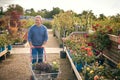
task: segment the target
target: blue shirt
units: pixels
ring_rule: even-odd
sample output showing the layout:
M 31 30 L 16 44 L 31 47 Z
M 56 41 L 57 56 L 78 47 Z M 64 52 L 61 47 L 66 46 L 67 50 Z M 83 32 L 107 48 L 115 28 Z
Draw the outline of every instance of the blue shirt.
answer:
M 30 27 L 28 33 L 28 41 L 32 43 L 33 46 L 42 46 L 45 40 L 46 42 L 48 39 L 48 35 L 46 26 L 42 25 L 39 27 L 38 27 L 35 25 L 34 25 Z

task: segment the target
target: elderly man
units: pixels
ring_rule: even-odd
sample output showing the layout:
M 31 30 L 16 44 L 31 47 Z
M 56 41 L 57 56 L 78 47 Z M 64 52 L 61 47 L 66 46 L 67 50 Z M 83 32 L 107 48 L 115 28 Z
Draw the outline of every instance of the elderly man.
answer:
M 31 57 L 32 55 L 32 64 L 37 63 L 35 62 L 41 63 L 39 62 L 43 62 L 44 49 L 44 45 L 45 45 L 48 39 L 48 34 L 46 26 L 45 27 L 42 23 L 42 19 L 41 16 L 36 16 L 35 19 L 35 24 L 30 27 L 28 33 L 28 39 L 31 50 L 31 55 L 32 53 Z

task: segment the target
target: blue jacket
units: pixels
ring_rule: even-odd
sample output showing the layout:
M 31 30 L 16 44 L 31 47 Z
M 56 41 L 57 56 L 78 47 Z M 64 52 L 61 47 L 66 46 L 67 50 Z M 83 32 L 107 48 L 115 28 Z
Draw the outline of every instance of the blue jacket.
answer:
M 33 46 L 42 46 L 45 40 L 46 42 L 48 39 L 48 35 L 46 26 L 42 25 L 39 27 L 38 27 L 35 25 L 34 25 L 30 27 L 28 33 L 28 41 L 32 43 Z

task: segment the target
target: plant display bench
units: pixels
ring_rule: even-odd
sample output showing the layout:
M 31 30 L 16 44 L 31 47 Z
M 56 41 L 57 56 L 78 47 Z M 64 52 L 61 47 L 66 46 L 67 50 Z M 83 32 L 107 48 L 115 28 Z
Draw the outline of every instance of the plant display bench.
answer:
M 111 41 L 111 48 L 110 49 L 106 49 L 103 53 L 103 56 L 107 58 L 107 59 L 113 63 L 114 64 L 109 64 L 112 66 L 116 66 L 120 61 L 120 49 L 118 49 L 118 44 L 119 46 L 118 40 L 118 36 L 109 34 L 109 37 Z M 109 62 L 108 61 L 108 63 L 109 63 Z
M 78 32 L 76 31 L 71 33 L 69 36 L 66 37 L 66 40 L 68 40 L 68 46 L 65 41 L 65 42 L 64 50 L 66 53 L 68 60 L 70 61 L 71 66 L 76 76 L 77 80 L 83 80 L 83 77 L 80 74 L 78 70 L 78 64 L 75 64 L 75 62 L 77 62 L 77 59 L 75 61 L 73 57 L 71 57 L 71 55 L 70 55 L 71 53 L 69 52 L 69 49 L 67 47 L 70 47 L 71 46 L 71 47 L 74 47 L 73 49 L 76 49 L 74 51 L 76 51 L 77 49 L 81 47 L 79 45 L 84 45 L 84 44 L 86 40 L 85 40 L 84 36 L 87 35 L 87 32 Z M 70 41 L 73 41 L 73 44 L 70 44 L 71 42 Z M 74 46 L 71 46 L 71 45 L 74 45 Z M 64 39 L 63 39 L 64 42 Z M 75 42 L 74 42 L 75 41 Z M 75 44 L 74 43 L 75 43 Z M 73 53 L 74 54 L 74 53 Z M 79 54 L 79 53 L 78 54 Z
M 5 60 L 6 58 L 7 50 L 5 49 L 4 51 L 0 52 L 0 57 L 2 57 L 3 56 Z
M 23 29 L 23 32 L 20 37 L 20 38 L 23 40 L 19 42 L 19 41 L 12 45 L 14 49 L 15 48 L 23 48 L 27 46 L 28 45 L 27 38 L 28 35 L 27 34 L 28 32 L 27 31 Z
M 64 50 L 65 48 L 66 54 L 70 62 L 72 68 L 77 78 L 77 80 L 82 80 L 82 76 L 81 78 L 80 74 L 76 68 L 71 57 L 70 56 L 68 50 L 66 48 L 65 46 Z

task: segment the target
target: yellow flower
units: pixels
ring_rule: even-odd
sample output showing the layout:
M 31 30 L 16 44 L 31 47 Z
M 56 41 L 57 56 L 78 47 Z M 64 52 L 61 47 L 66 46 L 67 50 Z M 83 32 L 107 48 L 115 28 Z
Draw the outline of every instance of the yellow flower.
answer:
M 89 71 L 90 69 L 91 68 L 87 67 L 86 70 Z
M 104 68 L 104 66 L 100 66 L 97 68 L 102 69 Z
M 55 61 L 53 61 L 53 64 L 56 65 L 58 63 Z
M 94 73 L 93 69 L 92 71 L 91 69 L 90 74 Z
M 120 63 L 118 63 L 117 66 L 120 70 Z

